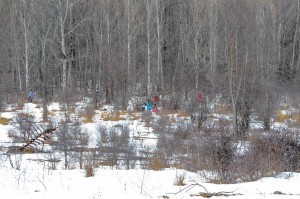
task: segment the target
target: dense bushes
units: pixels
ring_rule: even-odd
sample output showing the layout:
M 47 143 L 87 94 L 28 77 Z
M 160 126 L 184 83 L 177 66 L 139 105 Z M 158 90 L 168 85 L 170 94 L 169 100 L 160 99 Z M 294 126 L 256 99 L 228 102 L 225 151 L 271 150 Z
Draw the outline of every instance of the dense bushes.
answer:
M 300 151 L 299 132 L 295 133 L 287 131 L 250 132 L 244 135 L 235 135 L 230 125 L 222 120 L 220 123 L 204 131 L 198 132 L 191 128 L 185 127 L 174 128 L 177 130 L 163 133 L 159 135 L 157 147 L 163 154 L 169 165 L 175 165 L 181 168 L 193 171 L 205 171 L 205 177 L 210 181 L 228 183 L 230 182 L 249 181 L 268 176 L 274 176 L 280 172 L 300 172 Z M 181 136 L 178 135 L 178 129 L 182 132 Z
M 229 120 L 221 120 L 210 122 L 206 121 L 200 129 L 185 118 L 172 117 L 167 115 L 156 118 L 152 115 L 147 113 L 143 115 L 142 119 L 146 127 L 153 128 L 157 138 L 156 147 L 148 147 L 145 143 L 139 132 L 130 138 L 130 126 L 126 123 L 110 126 L 98 125 L 95 130 L 97 137 L 91 138 L 86 131 L 82 130 L 79 122 L 71 124 L 64 122 L 53 136 L 52 145 L 53 152 L 57 152 L 63 155 L 65 169 L 78 167 L 86 170 L 86 176 L 92 176 L 94 171 L 93 169 L 102 165 L 107 166 L 130 169 L 139 166 L 146 169 L 160 170 L 165 168 L 174 167 L 197 172 L 202 171 L 207 180 L 216 183 L 229 183 L 251 181 L 268 176 L 274 176 L 281 172 L 300 172 L 300 147 L 299 128 L 293 131 L 281 130 L 275 131 L 249 130 L 242 134 L 236 134 Z M 20 114 L 16 120 L 16 125 L 20 133 L 10 132 L 9 136 L 15 140 L 28 140 L 34 127 L 34 117 Z M 55 163 L 50 168 L 56 168 Z M 92 148 L 90 142 L 94 142 Z M 48 162 L 52 161 L 51 157 Z

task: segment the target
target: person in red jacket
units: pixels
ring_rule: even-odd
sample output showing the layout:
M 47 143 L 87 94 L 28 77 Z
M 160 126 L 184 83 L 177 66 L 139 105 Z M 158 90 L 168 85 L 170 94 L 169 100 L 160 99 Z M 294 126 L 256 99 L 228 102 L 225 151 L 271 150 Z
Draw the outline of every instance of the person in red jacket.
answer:
M 202 102 L 202 93 L 200 92 L 198 92 L 197 99 L 198 104 L 201 104 Z

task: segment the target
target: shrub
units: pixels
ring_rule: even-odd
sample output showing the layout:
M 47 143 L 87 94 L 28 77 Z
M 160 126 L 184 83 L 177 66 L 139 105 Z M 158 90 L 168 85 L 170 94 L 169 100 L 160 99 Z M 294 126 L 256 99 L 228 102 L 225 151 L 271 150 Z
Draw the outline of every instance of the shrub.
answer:
M 122 120 L 121 115 L 122 115 L 121 111 L 116 111 L 112 114 L 111 121 L 118 121 Z
M 8 137 L 13 139 L 13 142 L 21 142 L 22 138 L 21 140 L 19 133 L 14 129 L 9 129 L 8 132 Z
M 274 176 L 281 172 L 298 172 L 300 169 L 300 145 L 299 138 L 292 133 L 286 132 L 271 131 L 265 134 L 261 133 L 262 132 L 255 134 L 254 132 L 248 139 L 247 144 L 247 148 L 244 152 L 237 160 L 236 169 L 236 173 L 241 181 L 252 181 L 264 177 Z
M 83 114 L 82 112 L 83 120 L 82 122 L 85 123 L 91 123 L 93 122 L 93 118 L 95 113 L 94 114 L 94 110 L 91 106 L 87 106 L 84 110 Z
M 148 127 L 149 127 L 152 120 L 153 119 L 151 111 L 145 111 L 144 113 L 143 111 L 142 117 L 142 121 L 145 122 L 145 126 Z
M 183 174 L 176 176 L 175 183 L 174 184 L 178 186 L 185 186 L 186 185 L 184 181 L 185 179 L 185 175 Z
M 234 174 L 233 176 L 236 157 L 237 139 L 236 134 L 232 132 L 232 129 L 223 122 L 222 122 L 218 124 L 214 127 L 215 128 L 210 130 L 210 133 L 205 133 L 198 137 L 199 143 L 200 141 L 199 148 L 199 155 L 201 163 L 202 169 L 207 170 L 214 172 L 215 176 L 213 176 L 214 180 L 224 183 L 233 182 L 235 178 Z
M 171 125 L 170 118 L 169 116 L 163 116 L 159 117 L 155 124 L 155 131 L 156 131 L 160 132 L 165 131 L 166 127 L 170 126 Z
M 239 177 L 241 181 L 251 181 L 256 180 L 262 177 L 271 176 L 276 172 L 280 171 L 281 167 L 280 162 L 277 162 L 274 151 L 275 150 L 273 140 L 266 137 L 265 135 L 258 134 L 256 135 L 252 135 L 248 140 L 248 146 L 240 158 L 237 163 L 237 168 L 236 173 Z
M 17 126 L 16 124 L 17 129 L 19 132 L 19 137 L 20 137 L 24 140 L 21 142 L 25 142 L 31 138 L 34 134 L 35 130 L 33 126 L 35 122 L 35 116 L 30 114 L 22 113 L 18 113 L 17 118 L 16 116 L 16 120 Z
M 57 164 L 61 161 L 54 153 L 50 153 L 46 155 L 47 159 L 46 161 L 48 162 L 48 168 L 52 170 L 56 170 L 57 168 Z
M 94 169 L 93 165 L 89 162 L 87 162 L 85 166 L 85 177 L 93 177 L 94 175 Z
M 82 122 L 86 124 L 87 123 L 92 123 L 93 121 L 93 119 L 94 115 L 92 114 L 85 114 L 84 113 Z
M 194 126 L 190 123 L 187 124 L 183 122 L 179 122 L 181 123 L 176 124 L 175 128 L 172 131 L 171 129 L 172 133 L 172 134 L 176 139 L 180 139 L 185 140 L 190 139 L 195 131 Z

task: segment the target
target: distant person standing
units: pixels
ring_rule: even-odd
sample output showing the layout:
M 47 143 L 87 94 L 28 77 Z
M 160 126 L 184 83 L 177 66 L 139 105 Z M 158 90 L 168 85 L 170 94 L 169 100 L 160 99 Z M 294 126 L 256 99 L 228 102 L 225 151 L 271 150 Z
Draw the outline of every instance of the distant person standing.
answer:
M 147 110 L 147 108 L 146 104 L 143 104 L 142 107 L 142 112 L 146 110 Z
M 146 104 L 147 110 L 150 111 L 152 110 L 152 108 L 150 100 L 148 100 Z
M 202 102 L 203 97 L 201 92 L 198 92 L 197 99 L 198 104 L 201 104 Z
M 34 94 L 32 90 L 31 89 L 28 95 L 28 103 L 32 103 Z
M 154 114 L 158 113 L 157 112 L 157 108 L 156 104 L 154 104 L 153 111 Z

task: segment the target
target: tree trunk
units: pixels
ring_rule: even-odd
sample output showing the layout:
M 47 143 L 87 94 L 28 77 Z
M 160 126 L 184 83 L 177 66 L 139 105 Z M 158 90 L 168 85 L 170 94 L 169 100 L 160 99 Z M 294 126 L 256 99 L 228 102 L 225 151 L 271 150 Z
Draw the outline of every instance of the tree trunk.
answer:
M 28 31 L 28 27 L 27 27 L 28 25 L 24 15 L 26 15 L 24 14 L 22 15 L 21 16 L 21 22 L 23 26 L 24 32 L 24 41 L 25 53 L 24 57 L 25 55 L 25 86 L 26 92 L 28 91 L 29 83 L 29 45 L 28 36 L 29 38 Z M 26 12 L 25 10 L 24 12 Z
M 67 67 L 67 60 L 66 51 L 65 34 L 65 22 L 67 14 L 66 12 L 64 17 L 61 9 L 59 15 L 60 34 L 60 39 L 62 58 L 62 73 L 63 77 L 62 78 L 62 88 L 64 93 L 66 92 L 67 84 L 67 74 L 68 76 Z M 63 1 L 59 0 L 59 8 L 62 9 L 62 2 Z M 67 9 L 66 7 L 66 11 L 67 13 Z M 68 4 L 68 1 L 67 2 Z
M 151 74 L 151 48 L 150 31 L 150 26 L 151 8 L 151 3 L 150 5 L 151 0 L 146 0 L 147 18 L 147 95 L 149 98 L 152 94 Z
M 298 0 L 297 3 L 297 14 L 295 26 L 296 26 L 295 29 L 293 42 L 293 46 L 291 67 L 292 72 L 296 71 L 296 68 L 300 66 L 294 66 L 295 55 L 296 53 L 296 49 L 297 37 L 298 39 L 300 38 L 296 36 L 298 35 L 299 21 L 299 15 L 300 9 L 299 11 L 300 4 L 300 0 Z M 300 59 L 298 56 L 298 60 Z M 300 51 L 300 49 L 297 50 Z
M 131 29 L 130 24 L 131 20 L 130 19 L 130 1 L 132 0 L 127 0 L 127 78 L 128 82 L 126 83 L 130 84 L 131 77 L 130 73 L 131 67 L 131 37 L 130 33 Z
M 156 15 L 157 33 L 157 84 L 160 84 L 160 87 L 163 91 L 164 87 L 164 81 L 162 65 L 161 52 L 161 35 L 160 37 L 161 28 L 159 10 L 159 4 L 158 0 L 156 0 Z

